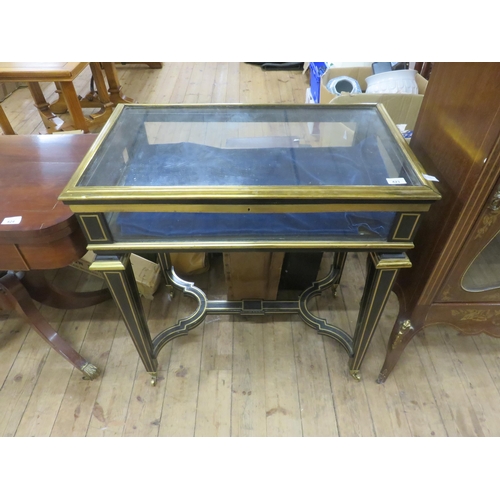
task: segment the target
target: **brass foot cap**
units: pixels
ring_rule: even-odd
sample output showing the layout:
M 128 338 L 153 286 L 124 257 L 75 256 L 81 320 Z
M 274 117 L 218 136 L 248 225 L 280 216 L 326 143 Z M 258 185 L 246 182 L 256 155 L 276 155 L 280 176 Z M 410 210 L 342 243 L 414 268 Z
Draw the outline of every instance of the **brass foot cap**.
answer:
M 82 373 L 84 373 L 84 375 L 83 379 L 88 380 L 92 380 L 99 376 L 101 374 L 100 373 L 99 369 L 95 366 L 89 363 L 86 363 L 81 369 Z
M 357 381 L 359 382 L 361 380 L 361 376 L 359 372 L 359 370 L 350 370 L 349 372 L 352 377 Z

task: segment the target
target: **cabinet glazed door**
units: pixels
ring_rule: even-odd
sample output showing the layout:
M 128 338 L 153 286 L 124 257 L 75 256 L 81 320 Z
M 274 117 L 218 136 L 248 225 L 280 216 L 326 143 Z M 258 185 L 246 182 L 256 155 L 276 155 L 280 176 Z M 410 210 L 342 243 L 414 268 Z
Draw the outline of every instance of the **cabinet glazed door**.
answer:
M 437 302 L 472 302 L 477 303 L 500 302 L 500 182 L 490 196 L 483 210 L 458 256 L 437 297 Z

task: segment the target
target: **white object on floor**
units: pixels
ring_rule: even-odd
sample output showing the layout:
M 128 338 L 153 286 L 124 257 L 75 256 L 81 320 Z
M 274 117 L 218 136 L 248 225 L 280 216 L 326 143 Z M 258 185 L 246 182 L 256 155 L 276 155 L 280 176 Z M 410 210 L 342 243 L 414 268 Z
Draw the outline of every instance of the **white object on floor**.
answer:
M 396 70 L 376 74 L 366 77 L 367 88 L 366 93 L 410 94 L 418 94 L 418 86 L 415 77 L 418 71 L 414 70 Z

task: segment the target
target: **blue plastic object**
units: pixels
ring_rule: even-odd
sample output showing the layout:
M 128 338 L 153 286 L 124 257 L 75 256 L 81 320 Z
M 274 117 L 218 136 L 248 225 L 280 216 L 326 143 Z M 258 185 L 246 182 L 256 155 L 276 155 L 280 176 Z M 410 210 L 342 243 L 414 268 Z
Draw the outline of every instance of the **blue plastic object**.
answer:
M 315 103 L 319 103 L 320 101 L 321 76 L 324 74 L 327 68 L 326 64 L 323 62 L 309 62 L 310 76 L 310 82 L 311 94 L 313 99 Z

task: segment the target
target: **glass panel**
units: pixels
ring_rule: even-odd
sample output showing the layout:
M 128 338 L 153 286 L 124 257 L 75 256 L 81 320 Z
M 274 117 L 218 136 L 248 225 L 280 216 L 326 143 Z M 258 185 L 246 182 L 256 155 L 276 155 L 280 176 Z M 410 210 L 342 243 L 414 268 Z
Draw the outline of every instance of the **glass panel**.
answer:
M 496 288 L 500 288 L 500 232 L 495 237 L 482 251 L 473 262 L 465 274 L 462 281 L 462 286 L 466 291 L 477 292 L 489 290 Z
M 363 186 L 388 185 L 387 178 L 402 177 L 410 186 L 421 184 L 375 107 L 359 108 L 332 106 L 325 109 L 312 106 L 258 106 L 249 108 L 216 106 L 200 107 L 170 107 L 126 106 L 79 181 L 78 186 L 274 186 Z
M 229 213 L 155 212 L 124 212 L 106 214 L 109 226 L 115 241 L 120 242 L 147 241 L 176 241 L 182 239 L 192 242 L 213 241 L 222 241 L 230 237 L 232 241 L 246 241 L 250 239 L 255 242 L 276 241 L 288 239 L 309 241 L 314 240 L 336 241 L 345 240 L 382 241 L 386 240 L 395 216 L 394 212 L 310 213 Z

